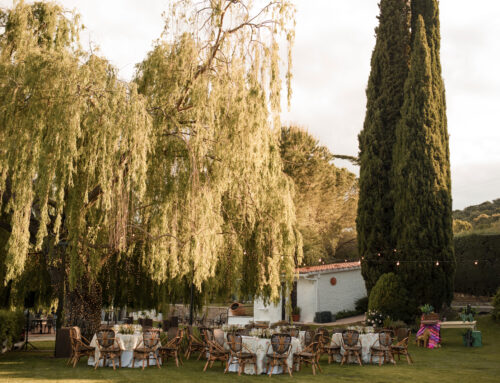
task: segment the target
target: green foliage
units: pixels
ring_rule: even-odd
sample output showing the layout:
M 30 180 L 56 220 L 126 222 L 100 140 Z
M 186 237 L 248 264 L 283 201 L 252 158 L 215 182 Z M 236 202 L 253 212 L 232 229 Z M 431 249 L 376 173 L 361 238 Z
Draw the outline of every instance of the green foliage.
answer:
M 433 306 L 429 304 L 426 304 L 419 307 L 420 311 L 424 314 L 429 314 L 434 312 L 434 308 Z
M 500 287 L 499 287 L 492 301 L 493 308 L 492 315 L 493 319 L 500 322 Z
M 466 221 L 465 221 L 458 219 L 453 219 L 453 233 L 456 234 L 467 232 L 471 230 L 472 228 L 472 224 Z
M 366 311 L 352 310 L 344 310 L 337 312 L 335 315 L 335 319 L 337 320 L 350 317 L 356 316 L 361 314 L 365 312 Z
M 289 2 L 272 2 L 257 10 L 245 2 L 224 1 L 220 3 L 181 1 L 167 16 L 167 31 L 179 31 L 159 41 L 138 68 L 136 80 L 131 85 L 118 80 L 114 68 L 105 60 L 78 48 L 79 19 L 55 4 L 18 2 L 2 16 L 7 23 L 0 36 L 0 92 L 2 129 L 0 135 L 0 193 L 2 197 L 2 226 L 11 228 L 1 271 L 6 282 L 20 280 L 29 263 L 28 252 L 39 252 L 63 294 L 68 270 L 70 295 L 81 303 L 77 317 L 93 310 L 98 317 L 102 290 L 108 303 L 114 299 L 129 303 L 130 299 L 116 293 L 126 284 L 125 295 L 138 290 L 129 285 L 140 280 L 144 293 L 134 306 L 152 305 L 152 298 L 184 296 L 192 282 L 198 290 L 219 291 L 238 289 L 249 294 L 278 298 L 283 275 L 290 286 L 296 265 L 302 258 L 301 236 L 296 227 L 292 182 L 283 174 L 278 141 L 281 85 L 277 42 L 283 35 L 292 46 L 294 9 Z M 128 268 L 140 274 L 140 278 L 126 274 Z M 144 284 L 154 291 L 148 298 Z
M 344 251 L 350 244 L 355 242 L 355 213 L 357 202 L 357 181 L 355 175 L 345 169 L 338 168 L 332 163 L 333 156 L 326 147 L 320 146 L 317 140 L 310 134 L 301 128 L 291 126 L 281 128 L 281 135 L 280 146 L 284 172 L 293 180 L 295 187 L 294 203 L 296 210 L 298 228 L 303 237 L 304 265 L 318 264 L 320 259 L 325 262 L 332 260 L 336 255 L 345 256 L 349 258 L 356 256 L 352 254 L 348 257 Z
M 372 290 L 369 297 L 368 311 L 376 311 L 381 313 L 385 317 L 389 316 L 395 320 L 408 320 L 411 315 L 408 308 L 408 302 L 409 300 L 408 293 L 398 276 L 393 273 L 386 273 L 381 276 Z
M 363 313 L 367 311 L 368 309 L 368 303 L 369 299 L 368 297 L 364 297 L 359 299 L 355 302 L 355 310 L 361 312 L 359 313 Z
M 0 310 L 0 350 L 2 349 L 5 340 L 7 347 L 11 347 L 15 342 L 19 341 L 25 322 L 25 318 L 22 311 L 18 311 Z
M 378 263 L 377 254 L 382 251 L 386 254 L 386 260 L 390 260 L 395 242 L 392 238 L 392 229 L 394 199 L 391 193 L 391 185 L 393 153 L 396 126 L 400 118 L 400 110 L 403 103 L 403 90 L 408 71 L 408 58 L 410 34 L 409 29 L 409 8 L 406 0 L 381 0 L 380 5 L 379 25 L 376 29 L 376 43 L 371 60 L 371 70 L 366 92 L 367 98 L 366 114 L 363 129 L 359 136 L 359 149 L 360 171 L 358 212 L 356 221 L 359 255 L 366 259 L 362 264 L 362 273 L 369 293 L 382 274 L 393 271 L 394 263 L 390 262 Z
M 435 34 L 426 37 L 424 20 L 421 15 L 413 32 L 413 43 L 409 75 L 405 84 L 405 101 L 401 111 L 402 116 L 396 131 L 396 143 L 394 149 L 393 183 L 394 199 L 394 221 L 392 230 L 401 263 L 397 270 L 404 285 L 408 288 L 412 301 L 410 310 L 416 314 L 418 305 L 429 302 L 436 308 L 441 308 L 443 304 L 450 304 L 453 296 L 453 287 L 455 267 L 451 211 L 451 188 L 448 135 L 444 113 L 444 89 L 441 79 L 441 73 L 437 69 L 435 55 L 440 53 L 434 49 L 439 43 L 434 41 L 427 43 Z M 425 23 L 436 21 L 426 19 Z
M 455 230 L 455 222 L 462 224 L 458 227 L 460 228 L 464 225 L 468 225 L 467 234 L 475 233 L 476 234 L 500 234 L 500 199 L 496 199 L 491 202 L 487 201 L 478 205 L 469 206 L 462 210 L 457 210 L 453 211 L 454 225 L 454 234 L 462 234 L 463 230 Z
M 472 234 L 455 237 L 454 242 L 455 254 L 457 262 L 457 267 L 455 277 L 455 292 L 483 296 L 483 295 L 492 296 L 500 285 L 500 235 L 489 235 Z

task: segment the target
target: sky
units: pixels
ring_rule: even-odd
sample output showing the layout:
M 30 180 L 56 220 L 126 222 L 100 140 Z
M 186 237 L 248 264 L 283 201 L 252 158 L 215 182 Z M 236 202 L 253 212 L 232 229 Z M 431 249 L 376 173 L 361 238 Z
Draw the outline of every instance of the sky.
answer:
M 500 72 L 498 68 L 500 61 L 500 2 L 496 0 L 440 0 L 441 40 L 441 61 L 446 90 L 448 125 L 450 138 L 453 208 L 458 209 L 500 197 Z M 283 106 L 282 122 L 296 124 L 305 128 L 334 153 L 355 156 L 359 153 L 357 137 L 363 125 L 366 103 L 365 91 L 370 69 L 370 57 L 375 44 L 374 29 L 378 23 L 378 0 L 296 0 L 296 39 L 293 57 L 293 96 L 290 110 Z M 62 0 L 58 2 L 68 9 L 76 9 L 85 27 L 82 42 L 88 48 L 90 40 L 118 69 L 120 77 L 126 80 L 132 79 L 135 64 L 143 59 L 163 30 L 162 12 L 168 9 L 169 0 Z M 337 165 L 346 167 L 359 175 L 359 169 L 345 161 L 338 161 Z M 0 0 L 0 6 L 11 7 L 12 0 Z

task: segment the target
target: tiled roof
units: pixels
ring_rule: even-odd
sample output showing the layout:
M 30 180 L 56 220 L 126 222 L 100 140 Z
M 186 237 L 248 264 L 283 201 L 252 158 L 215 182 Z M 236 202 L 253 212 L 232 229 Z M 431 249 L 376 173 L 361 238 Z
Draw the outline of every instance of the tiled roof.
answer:
M 361 262 L 358 261 L 354 262 L 349 262 L 329 264 L 323 265 L 303 267 L 301 268 L 297 268 L 296 271 L 301 274 L 315 272 L 319 272 L 331 270 L 335 270 L 350 269 L 358 268 L 360 267 L 360 263 Z

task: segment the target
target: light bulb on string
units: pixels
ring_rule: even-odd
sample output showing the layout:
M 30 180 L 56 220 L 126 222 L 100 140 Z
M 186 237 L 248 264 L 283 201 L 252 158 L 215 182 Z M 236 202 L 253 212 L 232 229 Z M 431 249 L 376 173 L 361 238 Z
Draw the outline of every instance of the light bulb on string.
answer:
M 398 262 L 397 260 L 396 266 L 399 266 L 400 264 L 399 260 Z
M 438 266 L 439 266 L 439 261 L 436 261 L 435 265 Z

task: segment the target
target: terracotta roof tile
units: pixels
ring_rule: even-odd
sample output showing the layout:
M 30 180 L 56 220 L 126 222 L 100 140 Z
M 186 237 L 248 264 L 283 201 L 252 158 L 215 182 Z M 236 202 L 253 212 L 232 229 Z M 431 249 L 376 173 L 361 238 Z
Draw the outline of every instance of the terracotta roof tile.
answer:
M 299 268 L 296 269 L 297 272 L 303 274 L 305 273 L 316 272 L 339 269 L 337 270 L 346 269 L 358 268 L 360 267 L 360 263 L 361 262 L 358 261 L 354 262 L 349 262 L 329 264 L 324 265 L 312 266 L 305 267 Z

